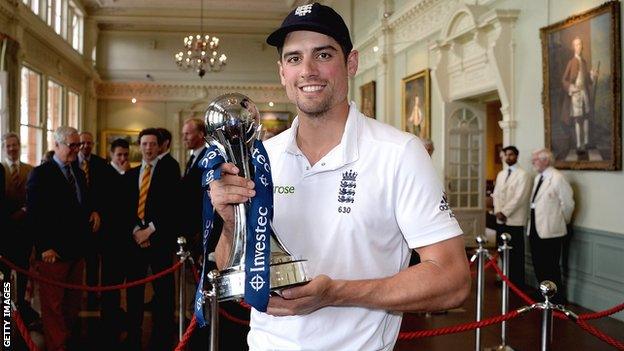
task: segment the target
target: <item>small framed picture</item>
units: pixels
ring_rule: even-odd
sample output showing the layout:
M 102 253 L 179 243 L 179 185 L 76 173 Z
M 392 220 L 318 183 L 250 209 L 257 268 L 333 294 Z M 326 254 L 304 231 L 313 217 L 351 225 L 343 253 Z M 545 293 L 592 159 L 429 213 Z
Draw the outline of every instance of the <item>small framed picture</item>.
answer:
M 262 124 L 264 132 L 263 140 L 269 139 L 269 138 L 278 134 L 289 128 L 292 122 L 292 116 L 290 112 L 286 111 L 260 111 L 260 123 Z
M 426 69 L 402 79 L 402 129 L 407 132 L 411 133 L 423 139 L 430 139 L 430 74 L 429 69 Z
M 361 101 L 360 112 L 369 117 L 376 119 L 375 113 L 376 85 L 375 81 L 371 81 L 371 82 L 361 85 L 360 88 Z
M 132 130 L 105 130 L 101 132 L 100 147 L 100 156 L 110 161 L 110 147 L 112 142 L 117 139 L 123 139 L 127 141 L 130 146 L 128 159 L 132 168 L 140 164 L 142 160 L 142 155 L 139 148 L 138 138 L 140 131 Z

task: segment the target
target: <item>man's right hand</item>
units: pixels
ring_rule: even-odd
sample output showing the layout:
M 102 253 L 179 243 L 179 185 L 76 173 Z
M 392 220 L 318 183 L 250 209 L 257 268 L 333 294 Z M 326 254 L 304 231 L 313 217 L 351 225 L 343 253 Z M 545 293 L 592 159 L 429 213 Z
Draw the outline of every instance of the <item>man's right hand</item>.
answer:
M 222 175 L 220 180 L 215 180 L 210 183 L 210 195 L 212 204 L 216 211 L 224 219 L 224 228 L 231 234 L 234 227 L 234 209 L 232 205 L 247 202 L 255 195 L 254 182 L 238 175 L 239 170 L 233 163 L 226 163 L 221 166 Z
M 42 260 L 47 263 L 55 263 L 60 256 L 57 254 L 55 250 L 51 249 L 44 251 L 41 256 L 42 256 Z

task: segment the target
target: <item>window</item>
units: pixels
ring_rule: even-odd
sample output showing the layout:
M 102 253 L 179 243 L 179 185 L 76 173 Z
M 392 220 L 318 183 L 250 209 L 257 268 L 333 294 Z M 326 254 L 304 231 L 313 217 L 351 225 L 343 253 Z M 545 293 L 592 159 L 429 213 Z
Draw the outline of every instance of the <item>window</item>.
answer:
M 48 80 L 47 91 L 47 121 L 46 125 L 47 133 L 47 143 L 49 146 L 54 145 L 53 132 L 62 125 L 63 99 L 62 90 L 62 86 L 51 80 Z
M 80 110 L 80 96 L 76 93 L 69 91 L 68 94 L 68 125 L 77 129 L 79 129 Z
M 62 34 L 61 30 L 62 26 L 61 27 L 62 19 L 62 0 L 47 0 L 47 24 L 51 26 L 57 34 Z
M 67 27 L 67 40 L 72 46 L 76 50 L 81 53 L 83 52 L 83 35 L 84 17 L 81 10 L 79 9 L 73 1 L 70 1 L 68 5 Z
M 42 141 L 42 135 L 43 129 L 41 123 L 41 94 L 41 75 L 33 71 L 26 67 L 22 67 L 21 72 L 20 105 L 20 131 L 22 142 L 22 146 L 21 159 L 25 162 L 32 164 L 39 164 L 41 157 L 41 152 L 43 148 Z
M 449 185 L 447 193 L 449 198 L 450 205 L 454 208 L 479 208 L 481 191 L 480 184 L 480 172 L 482 144 L 482 132 L 479 121 L 478 116 L 468 109 L 460 109 L 451 116 L 449 128 L 449 160 L 447 174 Z

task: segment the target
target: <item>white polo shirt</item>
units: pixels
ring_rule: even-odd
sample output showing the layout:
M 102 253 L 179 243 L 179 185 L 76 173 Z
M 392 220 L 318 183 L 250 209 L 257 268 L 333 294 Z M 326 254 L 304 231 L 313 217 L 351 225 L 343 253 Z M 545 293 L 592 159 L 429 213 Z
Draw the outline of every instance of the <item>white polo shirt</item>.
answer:
M 312 167 L 296 145 L 297 117 L 290 129 L 265 142 L 270 159 L 274 186 L 274 228 L 291 254 L 307 259 L 310 276 L 324 274 L 334 279 L 368 279 L 392 276 L 407 267 L 410 256 L 410 249 L 424 246 L 462 234 L 461 230 L 446 202 L 442 186 L 433 167 L 431 160 L 421 143 L 416 137 L 365 116 L 352 103 L 341 143 Z M 391 350 L 397 338 L 402 317 L 400 313 L 356 307 L 326 307 L 307 315 L 299 316 L 275 317 L 252 310 L 251 327 L 248 339 L 251 350 Z

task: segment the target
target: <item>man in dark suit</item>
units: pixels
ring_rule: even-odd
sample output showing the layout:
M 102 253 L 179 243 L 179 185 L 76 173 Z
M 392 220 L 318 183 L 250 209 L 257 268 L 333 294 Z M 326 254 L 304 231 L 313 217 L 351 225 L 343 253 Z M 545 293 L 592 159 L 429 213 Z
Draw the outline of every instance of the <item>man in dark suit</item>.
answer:
M 130 191 L 130 198 L 128 202 L 132 205 L 131 217 L 134 218 L 132 228 L 128 228 L 134 243 L 129 256 L 131 261 L 128 266 L 127 279 L 131 281 L 146 277 L 148 266 L 155 274 L 172 266 L 176 240 L 177 222 L 176 211 L 172 211 L 172 204 L 178 203 L 180 174 L 178 170 L 158 158 L 163 139 L 161 133 L 153 127 L 140 131 L 139 138 L 140 147 L 143 158 L 141 166 L 131 169 L 126 173 Z M 149 346 L 149 350 L 171 350 L 174 328 L 174 283 L 172 275 L 167 275 L 153 282 L 154 292 L 152 313 L 153 321 L 153 329 Z M 141 330 L 144 308 L 144 285 L 128 289 L 127 301 L 128 309 L 128 334 L 127 345 L 129 349 L 140 349 Z
M 5 254 L 8 259 L 17 265 L 25 269 L 29 269 L 29 259 L 32 252 L 33 243 L 31 234 L 27 231 L 26 214 L 26 182 L 33 167 L 20 161 L 21 144 L 18 134 L 11 132 L 2 136 L 2 148 L 6 157 L 1 166 L 7 175 L 4 183 L 0 183 L 5 186 L 7 224 L 5 234 L 13 244 Z M 17 294 L 17 305 L 23 318 L 28 323 L 37 318 L 36 313 L 25 300 L 25 294 L 27 283 L 27 276 L 17 275 L 17 286 L 13 289 Z M 11 270 L 5 270 L 6 276 Z
M 170 148 L 172 140 L 172 135 L 170 131 L 164 128 L 156 128 L 158 132 L 160 132 L 163 138 L 163 143 L 160 149 L 158 158 L 166 163 L 170 168 L 176 167 L 179 174 L 180 170 L 180 166 L 177 160 L 172 156 L 170 152 Z
M 106 198 L 110 188 L 108 184 L 112 175 L 110 168 L 106 161 L 102 158 L 92 153 L 94 142 L 93 136 L 89 131 L 84 131 L 79 134 L 81 144 L 77 158 L 75 162 L 84 173 L 87 181 L 87 190 L 92 201 L 101 217 L 104 221 L 108 220 L 104 214 L 107 205 Z M 87 285 L 94 286 L 98 285 L 99 281 L 100 262 L 99 255 L 101 252 L 101 238 L 102 232 L 101 231 L 94 235 L 85 250 L 86 278 Z M 94 310 L 97 306 L 97 293 L 93 292 L 88 292 L 87 307 Z
M 76 160 L 80 145 L 80 138 L 75 128 L 61 126 L 54 133 L 54 143 L 55 153 L 52 160 L 37 167 L 32 172 L 27 183 L 27 194 L 28 222 L 35 239 L 37 267 L 40 274 L 55 281 L 73 284 L 82 283 L 84 244 L 93 233 L 99 229 L 99 215 L 93 211 L 86 187 L 85 174 L 72 162 Z M 41 311 L 46 348 L 51 351 L 67 350 L 72 328 L 76 321 L 80 307 L 81 291 L 66 289 L 40 282 Z

